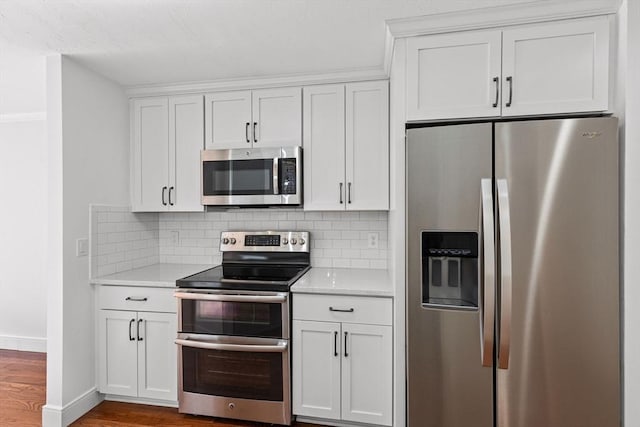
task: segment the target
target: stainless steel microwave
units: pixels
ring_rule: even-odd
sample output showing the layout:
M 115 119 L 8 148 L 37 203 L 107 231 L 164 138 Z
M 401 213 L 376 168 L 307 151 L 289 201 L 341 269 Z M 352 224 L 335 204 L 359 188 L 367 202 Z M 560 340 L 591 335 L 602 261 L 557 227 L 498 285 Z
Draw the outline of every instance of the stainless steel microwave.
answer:
M 201 184 L 202 204 L 210 206 L 270 206 L 285 205 L 294 206 L 302 204 L 302 147 L 284 147 L 249 149 L 207 150 L 201 151 Z

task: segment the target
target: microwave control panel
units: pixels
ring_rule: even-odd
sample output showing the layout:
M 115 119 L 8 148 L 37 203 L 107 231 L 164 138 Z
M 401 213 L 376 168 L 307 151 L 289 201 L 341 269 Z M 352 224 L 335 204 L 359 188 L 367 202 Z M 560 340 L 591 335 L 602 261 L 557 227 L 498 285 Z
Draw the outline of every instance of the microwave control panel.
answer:
M 280 185 L 280 193 L 285 195 L 290 194 L 296 194 L 297 180 L 296 176 L 297 164 L 296 166 L 297 160 L 294 158 L 284 158 L 279 160 L 280 164 L 279 165 L 280 179 L 279 177 Z

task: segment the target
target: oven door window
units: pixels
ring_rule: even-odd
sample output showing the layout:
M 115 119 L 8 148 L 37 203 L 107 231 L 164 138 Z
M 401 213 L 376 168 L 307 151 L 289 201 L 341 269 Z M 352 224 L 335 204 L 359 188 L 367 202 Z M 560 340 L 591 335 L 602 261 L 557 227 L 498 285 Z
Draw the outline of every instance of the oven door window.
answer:
M 274 169 L 273 159 L 253 159 L 245 160 L 204 161 L 202 164 L 203 170 L 203 196 L 211 196 L 252 195 L 267 195 L 274 194 L 273 167 Z
M 283 401 L 283 358 L 289 354 L 276 352 L 271 353 L 212 350 L 187 347 L 182 347 L 182 366 L 183 388 L 185 392 L 225 397 L 272 401 Z
M 222 335 L 281 338 L 283 334 L 283 307 L 287 306 L 280 303 L 264 303 L 197 300 L 182 299 L 181 307 L 182 332 L 212 335 Z

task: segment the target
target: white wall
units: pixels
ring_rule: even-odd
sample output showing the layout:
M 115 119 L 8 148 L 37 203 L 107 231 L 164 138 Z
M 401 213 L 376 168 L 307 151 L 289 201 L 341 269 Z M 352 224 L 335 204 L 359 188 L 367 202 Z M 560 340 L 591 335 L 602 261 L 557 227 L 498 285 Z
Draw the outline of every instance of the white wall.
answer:
M 45 110 L 45 58 L 33 55 L 18 55 L 1 52 L 0 57 L 0 184 L 0 200 L 3 207 L 0 212 L 0 296 L 0 348 L 33 351 L 46 351 L 46 288 L 45 261 L 47 206 L 46 193 L 47 156 Z
M 624 408 L 625 426 L 632 427 L 640 425 L 640 356 L 640 262 L 640 244 L 640 191 L 638 187 L 640 180 L 640 57 L 638 49 L 640 45 L 640 3 L 636 0 L 626 0 L 621 10 L 621 19 L 626 18 L 626 28 L 622 28 L 626 35 L 626 43 L 623 47 L 626 51 L 626 61 L 623 57 L 622 66 L 626 62 L 624 151 L 624 264 L 623 268 L 624 282 L 624 396 Z
M 49 284 L 48 337 L 50 344 L 47 356 L 47 404 L 43 410 L 43 426 L 66 425 L 95 405 L 101 399 L 95 390 L 94 289 L 88 284 L 89 270 L 89 258 L 75 256 L 76 239 L 89 237 L 89 203 L 121 205 L 128 205 L 129 183 L 129 124 L 128 101 L 121 87 L 64 56 L 53 56 L 47 62 L 48 88 L 48 102 L 50 149 L 49 197 L 50 201 L 49 250 L 50 264 L 54 274 Z

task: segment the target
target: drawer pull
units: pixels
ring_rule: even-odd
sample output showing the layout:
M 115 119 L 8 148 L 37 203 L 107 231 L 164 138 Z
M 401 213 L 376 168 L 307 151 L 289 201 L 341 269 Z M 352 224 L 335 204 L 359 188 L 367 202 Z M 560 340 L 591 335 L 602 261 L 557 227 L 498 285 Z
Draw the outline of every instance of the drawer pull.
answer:
M 147 301 L 149 299 L 146 297 L 126 297 L 125 299 L 126 301 L 143 302 Z
M 329 309 L 330 311 L 335 312 L 342 312 L 351 313 L 355 311 L 354 308 L 345 309 L 341 309 L 335 308 L 330 306 Z

